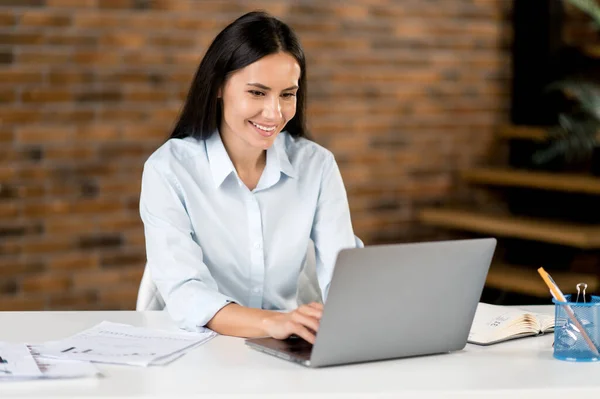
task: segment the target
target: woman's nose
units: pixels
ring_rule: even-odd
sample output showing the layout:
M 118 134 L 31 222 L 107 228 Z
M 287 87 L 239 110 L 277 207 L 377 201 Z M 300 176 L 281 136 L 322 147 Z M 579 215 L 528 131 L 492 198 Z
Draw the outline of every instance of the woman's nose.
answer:
M 278 98 L 273 100 L 267 101 L 263 109 L 263 116 L 268 119 L 278 121 L 282 119 L 281 106 Z

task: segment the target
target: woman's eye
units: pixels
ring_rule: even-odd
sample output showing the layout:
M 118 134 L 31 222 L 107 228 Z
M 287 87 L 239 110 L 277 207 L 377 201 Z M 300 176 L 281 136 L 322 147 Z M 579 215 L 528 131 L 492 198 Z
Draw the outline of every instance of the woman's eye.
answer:
M 253 95 L 256 96 L 264 96 L 264 93 L 260 91 L 253 90 L 249 90 L 248 92 Z
M 291 98 L 296 96 L 296 94 L 294 93 L 284 93 L 283 96 L 285 98 Z

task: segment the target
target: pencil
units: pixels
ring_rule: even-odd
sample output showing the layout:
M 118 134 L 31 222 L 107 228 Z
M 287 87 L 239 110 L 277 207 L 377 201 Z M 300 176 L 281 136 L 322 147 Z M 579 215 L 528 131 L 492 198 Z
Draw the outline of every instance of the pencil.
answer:
M 561 305 L 564 307 L 567 314 L 571 320 L 575 325 L 590 348 L 595 355 L 600 355 L 596 346 L 591 339 L 583 326 L 576 317 L 572 309 L 569 305 Z M 538 270 L 538 272 L 550 290 L 553 297 L 558 301 L 566 303 L 566 299 L 554 281 L 548 273 L 541 266 Z

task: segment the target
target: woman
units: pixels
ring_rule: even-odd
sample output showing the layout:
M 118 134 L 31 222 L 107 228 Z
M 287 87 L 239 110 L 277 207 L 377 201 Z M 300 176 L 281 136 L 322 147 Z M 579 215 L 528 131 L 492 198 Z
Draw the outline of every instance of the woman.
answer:
M 317 303 L 297 307 L 295 297 L 298 278 L 310 240 L 314 241 L 318 282 L 325 300 L 338 250 L 355 246 L 346 192 L 332 153 L 307 139 L 305 124 L 306 70 L 304 54 L 296 36 L 287 25 L 263 12 L 252 12 L 239 18 L 218 34 L 199 65 L 181 114 L 170 139 L 149 157 L 144 167 L 140 205 L 140 211 L 145 230 L 148 267 L 170 314 L 184 328 L 192 331 L 205 326 L 221 334 L 245 337 L 269 336 L 283 340 L 293 334 L 313 343 L 322 313 L 322 305 Z

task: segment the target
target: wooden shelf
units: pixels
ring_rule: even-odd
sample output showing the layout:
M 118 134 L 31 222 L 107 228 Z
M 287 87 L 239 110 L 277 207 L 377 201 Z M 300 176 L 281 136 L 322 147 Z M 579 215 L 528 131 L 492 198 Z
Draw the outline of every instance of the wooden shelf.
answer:
M 471 183 L 484 184 L 502 186 L 522 187 L 578 193 L 593 194 L 600 195 L 600 179 L 590 175 L 540 172 L 503 168 L 476 168 L 463 171 L 461 174 L 464 180 Z
M 600 248 L 600 226 L 590 226 L 568 223 L 552 222 L 543 220 L 507 215 L 497 215 L 460 209 L 425 208 L 419 212 L 418 219 L 426 224 L 486 234 L 493 236 L 511 237 L 571 246 L 584 249 Z
M 596 45 L 589 45 L 591 46 L 586 46 L 582 48 L 582 52 L 587 55 L 593 58 L 600 58 L 600 46 Z
M 547 287 L 537 272 L 537 267 L 528 268 L 525 266 L 515 266 L 495 263 L 491 267 L 486 280 L 486 286 L 497 289 L 540 297 L 547 297 L 550 301 L 550 294 Z M 588 294 L 597 292 L 600 285 L 598 281 L 598 277 L 593 275 L 580 273 L 549 271 L 558 286 L 563 290 L 565 294 L 575 292 L 575 288 L 578 283 L 584 282 L 588 284 L 587 291 Z
M 527 140 L 541 142 L 545 141 L 547 137 L 547 131 L 548 127 L 536 126 L 506 125 L 498 128 L 498 137 L 505 139 L 512 139 Z M 599 131 L 595 138 L 600 141 L 600 133 Z
M 520 139 L 536 141 L 544 141 L 547 135 L 546 131 L 544 127 L 532 126 L 523 126 L 507 125 L 499 128 L 498 133 L 501 138 L 508 139 Z

